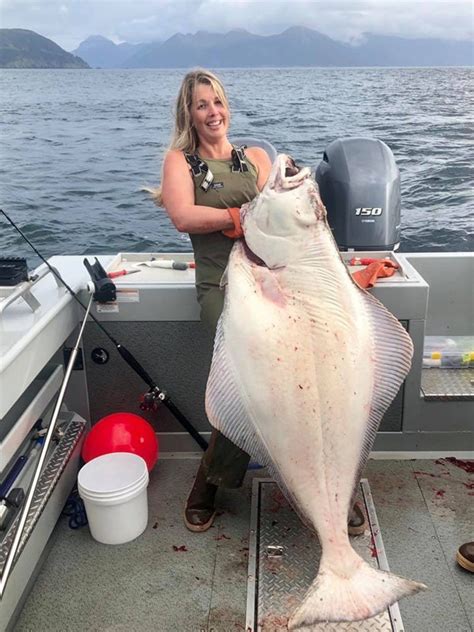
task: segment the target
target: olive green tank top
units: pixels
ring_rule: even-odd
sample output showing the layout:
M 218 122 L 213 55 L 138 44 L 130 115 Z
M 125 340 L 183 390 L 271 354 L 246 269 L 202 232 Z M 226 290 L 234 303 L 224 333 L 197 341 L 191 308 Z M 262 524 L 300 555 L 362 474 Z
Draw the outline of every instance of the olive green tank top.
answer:
M 206 175 L 202 173 L 194 177 L 195 204 L 217 208 L 226 208 L 239 207 L 253 199 L 259 192 L 257 185 L 257 170 L 254 164 L 245 155 L 245 161 L 248 166 L 248 171 L 232 171 L 233 160 L 224 160 L 208 159 L 204 161 L 208 166 L 214 177 L 212 184 L 206 192 L 200 187 Z M 198 299 L 208 290 L 219 286 L 222 275 L 226 267 L 234 240 L 218 232 L 203 234 L 189 234 L 193 246 L 196 268 L 195 268 Z

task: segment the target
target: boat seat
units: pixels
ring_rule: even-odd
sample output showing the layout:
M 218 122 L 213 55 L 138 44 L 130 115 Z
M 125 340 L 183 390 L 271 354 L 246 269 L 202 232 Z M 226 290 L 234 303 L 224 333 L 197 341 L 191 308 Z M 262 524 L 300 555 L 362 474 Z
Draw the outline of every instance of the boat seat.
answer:
M 266 140 L 252 137 L 241 136 L 231 139 L 232 144 L 238 146 L 245 145 L 248 147 L 253 147 L 257 146 L 265 150 L 269 156 L 272 164 L 276 158 L 278 153 L 276 149 L 273 144 Z

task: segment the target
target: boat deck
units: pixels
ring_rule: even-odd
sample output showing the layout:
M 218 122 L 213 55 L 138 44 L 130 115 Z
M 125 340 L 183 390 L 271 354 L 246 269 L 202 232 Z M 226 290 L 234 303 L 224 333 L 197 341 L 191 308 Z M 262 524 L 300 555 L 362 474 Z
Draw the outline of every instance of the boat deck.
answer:
M 148 491 L 149 505 L 149 524 L 144 534 L 131 543 L 114 547 L 99 544 L 92 539 L 87 527 L 75 530 L 69 529 L 67 517 L 62 516 L 54 531 L 48 555 L 14 628 L 15 632 L 106 632 L 236 632 L 246 630 L 248 547 L 252 482 L 255 477 L 266 477 L 265 469 L 249 471 L 243 489 L 220 491 L 218 516 L 212 529 L 202 534 L 191 534 L 182 523 L 182 510 L 198 464 L 197 457 L 172 458 L 168 455 L 160 459 L 152 474 Z M 474 477 L 462 468 L 463 464 L 440 459 L 402 461 L 370 460 L 364 474 L 370 485 L 391 571 L 424 582 L 430 590 L 401 601 L 399 605 L 405 632 L 470 632 L 474 626 L 473 575 L 459 568 L 455 562 L 455 554 L 459 545 L 474 538 Z M 287 629 L 276 623 L 274 628 L 265 628 L 265 632 Z

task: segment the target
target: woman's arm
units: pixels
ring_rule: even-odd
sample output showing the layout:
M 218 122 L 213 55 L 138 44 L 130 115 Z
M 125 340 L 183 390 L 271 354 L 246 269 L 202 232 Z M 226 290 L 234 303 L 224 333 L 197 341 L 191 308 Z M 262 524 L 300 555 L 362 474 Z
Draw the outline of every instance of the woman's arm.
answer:
M 250 147 L 246 149 L 246 153 L 252 162 L 257 168 L 258 173 L 257 182 L 257 187 L 261 192 L 265 185 L 271 170 L 272 164 L 266 151 L 259 147 Z
M 194 204 L 194 187 L 191 173 L 183 153 L 176 150 L 171 150 L 166 154 L 163 165 L 162 184 L 162 196 L 163 204 L 170 218 L 178 231 L 190 233 L 207 233 L 231 229 L 235 226 L 227 210 L 204 206 Z

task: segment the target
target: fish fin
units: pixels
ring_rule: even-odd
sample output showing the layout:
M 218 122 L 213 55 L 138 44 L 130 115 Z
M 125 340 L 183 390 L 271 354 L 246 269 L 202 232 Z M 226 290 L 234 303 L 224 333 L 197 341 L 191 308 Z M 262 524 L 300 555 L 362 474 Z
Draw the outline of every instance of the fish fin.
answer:
M 251 408 L 245 401 L 245 395 L 241 387 L 235 370 L 226 350 L 223 328 L 219 319 L 214 342 L 214 353 L 206 390 L 206 412 L 211 425 L 218 430 L 227 438 L 240 448 L 246 452 L 261 465 L 267 468 L 269 473 L 302 521 L 308 528 L 314 531 L 314 525 L 312 521 L 303 511 L 286 484 L 278 469 L 274 464 L 262 438 L 256 433 L 256 424 L 252 423 L 247 411 Z
M 271 461 L 267 450 L 248 416 L 244 393 L 239 386 L 238 375 L 226 350 L 221 318 L 217 326 L 214 344 L 214 352 L 206 390 L 206 411 L 210 424 L 236 445 L 249 454 L 262 466 L 267 466 Z
M 352 571 L 349 576 L 339 574 L 326 562 L 323 555 L 318 575 L 308 590 L 302 602 L 291 616 L 289 623 L 289 630 L 305 629 L 305 626 L 310 626 L 323 621 L 331 622 L 356 621 L 369 618 L 376 615 L 401 598 L 415 593 L 426 588 L 424 584 L 403 578 L 389 572 L 376 569 L 363 560 L 353 550 L 352 563 Z
M 410 369 L 413 352 L 413 343 L 408 333 L 394 316 L 385 307 L 381 302 L 365 290 L 360 289 L 369 315 L 371 328 L 373 333 L 374 347 L 375 382 L 368 423 L 365 434 L 357 471 L 354 482 L 353 502 L 357 491 L 361 475 L 368 459 L 374 442 L 376 434 L 383 416 L 398 392 Z

